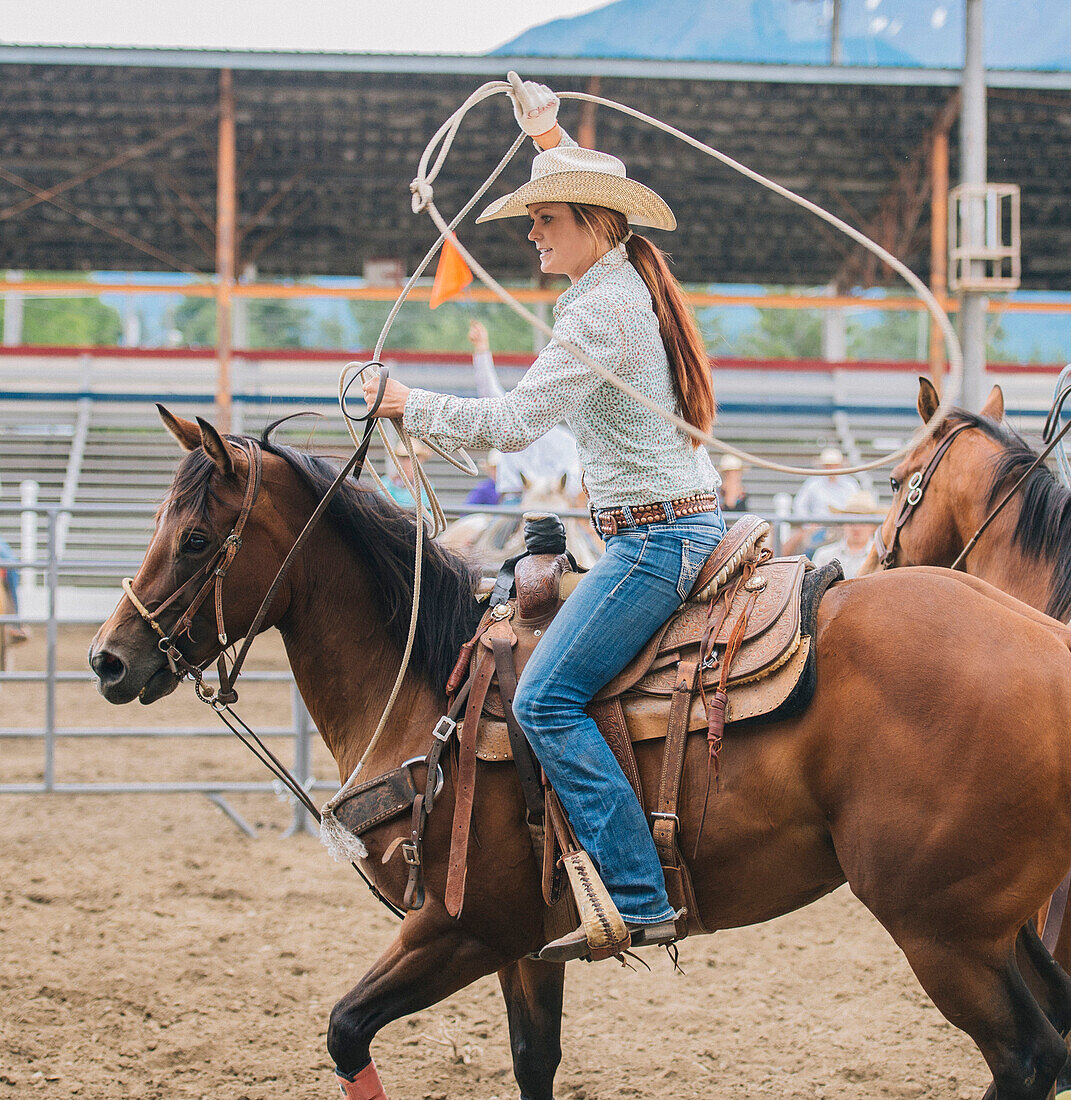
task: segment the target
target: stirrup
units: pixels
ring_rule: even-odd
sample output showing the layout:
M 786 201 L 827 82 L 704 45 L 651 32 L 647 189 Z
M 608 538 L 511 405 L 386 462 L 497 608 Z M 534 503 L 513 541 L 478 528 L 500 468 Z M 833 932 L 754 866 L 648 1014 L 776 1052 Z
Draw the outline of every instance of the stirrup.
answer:
M 580 928 L 546 946 L 540 953 L 541 958 L 560 961 L 587 956 L 597 960 L 616 956 L 629 947 L 631 940 L 629 932 L 587 852 L 580 849 L 564 854 L 562 860 L 580 917 Z
M 548 944 L 539 953 L 537 957 L 545 961 L 563 962 L 584 958 L 594 961 L 612 957 L 619 958 L 631 954 L 631 949 L 647 946 L 664 946 L 669 947 L 681 938 L 678 923 L 686 917 L 688 911 L 682 908 L 672 918 L 653 924 L 624 924 L 626 938 L 614 945 L 594 948 L 590 945 L 584 925 Z

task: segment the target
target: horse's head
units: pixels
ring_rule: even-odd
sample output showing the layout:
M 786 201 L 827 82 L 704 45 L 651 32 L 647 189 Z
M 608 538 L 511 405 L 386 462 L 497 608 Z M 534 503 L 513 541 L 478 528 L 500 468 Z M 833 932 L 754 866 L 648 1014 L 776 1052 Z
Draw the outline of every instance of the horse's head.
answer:
M 566 491 L 568 477 L 564 474 L 559 476 L 538 476 L 529 478 L 522 475 L 523 490 L 520 502 L 522 506 L 529 510 L 544 510 L 549 511 L 570 509 L 573 505 Z
M 144 559 L 128 591 L 95 636 L 89 651 L 89 662 L 98 679 L 98 689 L 110 703 L 127 703 L 137 698 L 146 705 L 172 692 L 179 682 L 182 661 L 201 669 L 249 630 L 266 589 L 293 537 L 262 489 L 284 463 L 266 454 L 258 480 L 259 449 L 255 443 L 225 439 L 212 425 L 199 418 L 196 423 L 176 417 L 158 405 L 163 423 L 187 453 L 157 514 L 154 532 Z M 279 593 L 263 626 L 274 625 L 285 607 L 285 592 Z M 161 634 L 181 653 L 181 661 L 168 660 Z
M 988 488 L 988 480 L 981 477 L 988 460 L 1001 446 L 983 431 L 971 430 L 980 418 L 999 424 L 1004 415 L 1004 399 L 1000 386 L 994 386 L 977 418 L 954 410 L 942 423 L 891 471 L 890 483 L 894 494 L 892 504 L 875 538 L 873 548 L 859 575 L 899 565 L 952 565 L 977 525 L 977 509 Z M 921 377 L 917 406 L 923 423 L 930 423 L 941 401 L 931 381 Z

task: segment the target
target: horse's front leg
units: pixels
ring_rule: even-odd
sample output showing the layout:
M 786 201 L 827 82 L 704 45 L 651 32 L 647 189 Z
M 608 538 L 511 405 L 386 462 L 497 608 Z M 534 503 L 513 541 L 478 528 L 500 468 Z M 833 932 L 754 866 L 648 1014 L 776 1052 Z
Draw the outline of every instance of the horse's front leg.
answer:
M 521 1100 L 553 1100 L 553 1080 L 561 1058 L 560 1040 L 565 964 L 525 957 L 500 969 L 498 975 L 506 1003 L 515 1076 L 521 1091 Z
M 491 948 L 448 917 L 440 907 L 428 904 L 424 909 L 407 914 L 397 938 L 360 981 L 332 1010 L 327 1037 L 328 1050 L 335 1063 L 338 1079 L 347 1100 L 387 1100 L 368 1049 L 372 1039 L 387 1023 L 436 1003 L 512 961 Z

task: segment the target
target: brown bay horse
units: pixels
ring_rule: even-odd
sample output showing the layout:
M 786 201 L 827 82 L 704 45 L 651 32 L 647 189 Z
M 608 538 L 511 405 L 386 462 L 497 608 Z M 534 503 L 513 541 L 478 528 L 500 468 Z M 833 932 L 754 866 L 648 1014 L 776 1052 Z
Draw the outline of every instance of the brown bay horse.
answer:
M 1071 615 L 1071 494 L 1044 464 L 1031 471 L 1038 454 L 1004 422 L 1005 407 L 1002 389 L 995 385 L 978 414 L 954 408 L 938 433 L 924 441 L 891 472 L 895 497 L 880 530 L 881 549 L 891 551 L 884 566 L 952 566 L 992 511 L 1023 475 L 1025 479 L 964 558 L 961 567 L 968 575 L 979 578 L 1065 624 Z M 896 532 L 896 522 L 913 475 L 926 470 L 951 431 L 959 434 L 937 462 L 916 505 Z M 921 378 L 917 407 L 924 423 L 930 423 L 940 401 L 932 383 Z M 1071 919 L 1064 919 L 1053 954 L 1065 971 L 1071 972 Z M 1071 1096 L 1071 1059 L 1060 1073 L 1060 1094 Z M 862 571 L 865 576 L 882 566 L 876 545 Z
M 693 873 L 699 908 L 708 927 L 725 929 L 767 920 L 813 901 L 845 882 L 893 936 L 940 1012 L 974 1039 L 993 1074 L 992 1100 L 1043 1100 L 1062 1066 L 1071 1022 L 1071 983 L 1043 948 L 1030 920 L 1071 863 L 1071 633 L 1039 615 L 1033 622 L 981 581 L 977 591 L 952 574 L 908 569 L 835 585 L 820 604 L 817 632 L 817 693 L 805 713 L 791 720 L 730 726 Z M 516 1076 L 523 1100 L 550 1100 L 559 1060 L 564 967 L 528 957 L 543 944 L 541 889 L 516 771 L 508 764 L 480 763 L 465 908 L 455 921 L 443 907 L 453 794 L 450 775 L 428 823 L 425 846 L 427 901 L 403 920 L 396 940 L 330 1014 L 327 1045 L 338 1068 L 351 1075 L 367 1064 L 374 1035 L 392 1020 L 434 1004 L 485 975 L 497 971 L 506 1001 Z M 369 742 L 400 661 L 412 591 L 414 520 L 390 502 L 348 482 L 278 591 L 264 625 L 280 629 L 297 683 L 343 777 L 348 776 Z M 241 509 L 247 481 L 246 441 L 165 414 L 165 422 L 186 450 L 132 589 L 152 611 L 215 555 Z M 471 571 L 451 555 L 430 546 L 424 564 L 422 606 L 413 665 L 388 727 L 365 766 L 366 778 L 426 752 L 445 701 L 442 683 L 478 617 Z M 248 631 L 268 584 L 335 473 L 330 464 L 267 440 L 263 447 L 263 481 L 221 592 L 228 636 Z M 178 684 L 149 627 L 125 597 L 95 637 L 89 657 L 105 699 L 152 703 Z M 405 863 L 380 857 L 408 825 L 403 816 L 368 833 L 364 869 L 388 898 L 399 904 L 406 883 Z M 708 765 L 705 736 L 690 739 L 681 792 L 683 851 L 695 847 Z M 210 599 L 179 643 L 186 660 L 207 664 L 220 650 Z M 645 791 L 655 790 L 661 763 L 659 742 L 636 746 Z M 177 602 L 161 615 L 168 628 L 184 609 Z

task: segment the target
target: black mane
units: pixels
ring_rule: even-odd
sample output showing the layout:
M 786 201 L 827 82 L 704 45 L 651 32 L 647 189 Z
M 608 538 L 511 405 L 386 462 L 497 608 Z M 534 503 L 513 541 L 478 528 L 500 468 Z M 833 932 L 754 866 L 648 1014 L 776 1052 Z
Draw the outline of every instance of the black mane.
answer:
M 381 615 L 392 638 L 401 650 L 408 636 L 413 594 L 416 526 L 414 516 L 379 493 L 349 480 L 336 493 L 325 514 L 370 571 Z M 461 559 L 427 538 L 424 543 L 420 609 L 412 656 L 413 668 L 441 689 L 454 666 L 461 646 L 473 633 L 482 611 L 474 596 L 480 573 Z M 178 468 L 168 502 L 186 516 L 205 519 L 213 496 L 211 473 L 216 467 L 202 448 L 188 453 Z M 337 475 L 337 469 L 327 460 L 271 440 L 271 434 L 278 422 L 267 426 L 259 442 L 264 451 L 285 460 L 318 499 L 323 496 Z
M 1013 544 L 1023 555 L 1046 564 L 1052 568 L 1052 580 L 1046 614 L 1066 622 L 1071 613 L 1071 491 L 1063 486 L 1048 467 L 1042 463 L 1030 473 L 1017 493 L 1019 513 L 1013 536 Z M 955 408 L 948 417 L 953 424 L 965 424 L 977 428 L 1002 447 L 993 459 L 988 492 L 987 505 L 992 509 L 1039 456 L 1022 437 L 1007 425 Z

